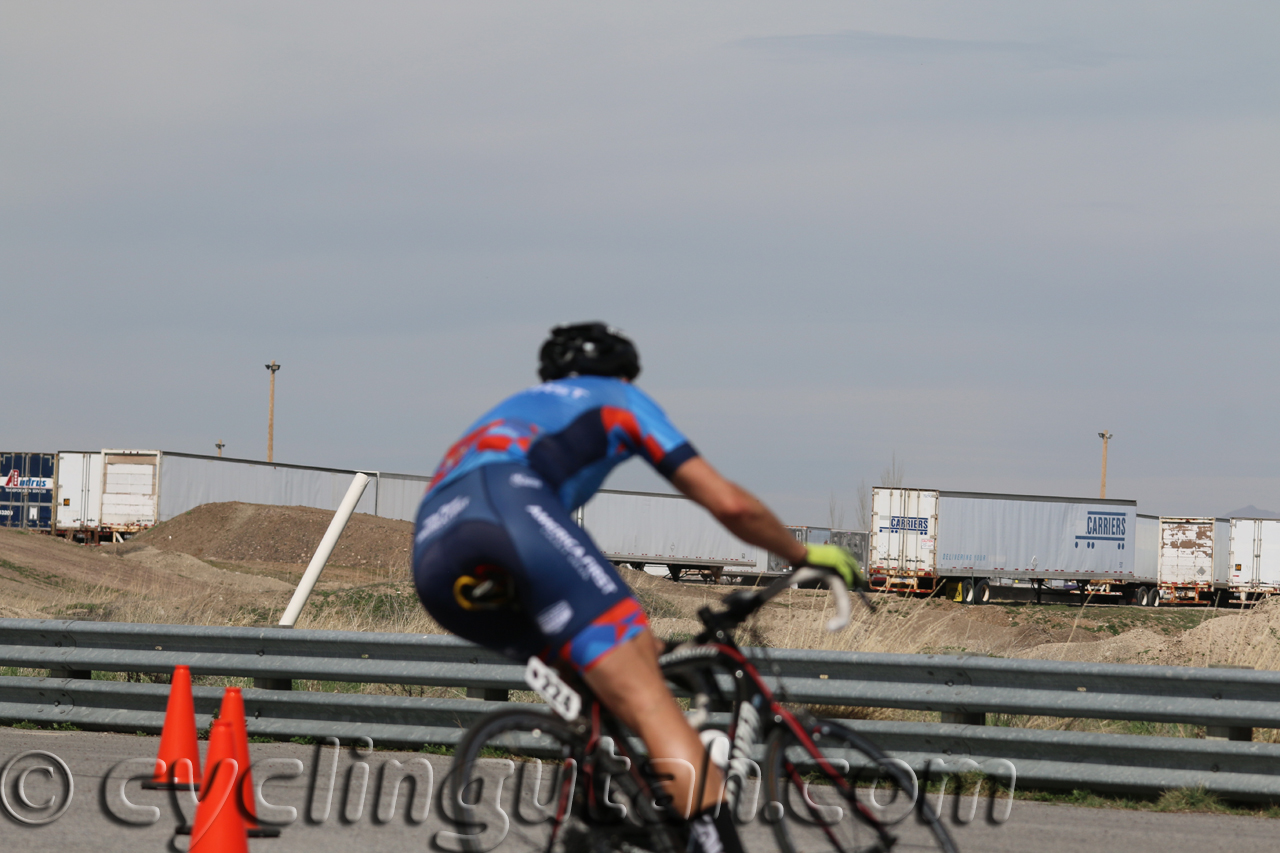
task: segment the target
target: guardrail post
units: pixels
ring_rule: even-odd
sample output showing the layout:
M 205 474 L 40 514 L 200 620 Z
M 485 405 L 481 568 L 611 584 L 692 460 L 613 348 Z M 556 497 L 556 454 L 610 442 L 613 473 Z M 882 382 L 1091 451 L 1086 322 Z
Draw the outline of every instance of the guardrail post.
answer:
M 509 701 L 509 693 L 506 689 L 492 688 L 480 688 L 468 687 L 466 690 L 466 698 L 471 699 L 477 699 L 487 701 Z
M 1207 725 L 1205 739 L 1251 742 L 1253 738 L 1253 729 L 1249 727 L 1227 726 L 1221 726 Z M 1244 665 L 1220 664 L 1210 664 L 1208 668 L 1217 669 L 1228 669 L 1253 670 L 1255 667 Z
M 48 678 L 92 680 L 92 671 L 88 670 L 74 669 L 50 669 L 48 672 Z
M 1223 726 L 1206 726 L 1205 739 L 1237 741 L 1243 741 L 1248 742 L 1253 740 L 1253 729 L 1249 727 Z
M 292 690 L 292 679 L 287 678 L 253 677 L 253 687 L 259 689 L 282 690 Z
M 986 725 L 986 716 L 985 712 L 945 711 L 939 713 L 941 717 L 940 722 L 946 724 L 975 725 Z

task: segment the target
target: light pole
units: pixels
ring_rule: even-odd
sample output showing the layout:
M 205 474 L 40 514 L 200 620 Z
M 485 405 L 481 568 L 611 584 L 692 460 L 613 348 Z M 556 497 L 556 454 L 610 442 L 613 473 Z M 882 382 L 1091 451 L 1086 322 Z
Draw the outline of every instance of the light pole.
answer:
M 1106 495 L 1107 461 L 1108 444 L 1109 440 L 1113 435 L 1108 431 L 1104 431 L 1097 434 L 1103 441 L 1102 463 L 1101 486 L 1101 492 L 1100 497 L 1105 499 Z
M 274 361 L 264 366 L 270 373 L 269 417 L 268 426 L 267 461 L 272 463 L 273 459 L 274 408 L 274 393 L 276 372 L 282 367 Z
M 223 455 L 223 448 L 225 447 L 225 443 L 220 439 L 215 445 L 218 451 L 218 456 L 220 459 Z

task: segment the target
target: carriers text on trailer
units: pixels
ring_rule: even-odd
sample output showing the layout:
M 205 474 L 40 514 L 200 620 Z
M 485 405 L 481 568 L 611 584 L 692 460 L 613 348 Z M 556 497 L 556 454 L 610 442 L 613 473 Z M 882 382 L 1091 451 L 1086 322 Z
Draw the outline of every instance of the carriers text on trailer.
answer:
M 1038 600 L 1042 590 L 1076 587 L 1082 594 L 1118 596 L 1131 603 L 1146 603 L 1157 581 L 1153 563 L 1140 561 L 1135 549 L 1136 501 L 992 494 L 900 488 L 876 487 L 872 491 L 872 524 L 870 554 L 870 580 L 873 588 L 922 595 L 947 595 L 966 603 L 986 603 L 998 587 L 1016 584 L 1035 588 Z

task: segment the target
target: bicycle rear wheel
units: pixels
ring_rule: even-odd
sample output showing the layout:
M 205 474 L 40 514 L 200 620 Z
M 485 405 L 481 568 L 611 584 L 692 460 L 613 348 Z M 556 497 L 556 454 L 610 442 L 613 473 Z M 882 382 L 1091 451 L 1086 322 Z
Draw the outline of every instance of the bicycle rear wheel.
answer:
M 587 736 L 578 727 L 548 713 L 511 709 L 496 711 L 478 720 L 464 736 L 456 750 L 448 791 L 452 816 L 459 822 L 459 846 L 465 850 L 492 850 L 501 842 L 518 839 L 523 847 L 550 849 L 558 845 L 570 853 L 625 850 L 677 853 L 683 846 L 658 810 L 635 764 L 612 755 L 607 746 L 587 752 Z M 501 801 L 502 814 L 493 806 Z
M 764 783 L 767 794 L 766 819 L 772 822 L 775 837 L 783 853 L 813 853 L 835 850 L 842 852 L 923 849 L 957 853 L 957 848 L 910 773 L 871 742 L 850 729 L 830 721 L 817 721 L 806 728 L 813 747 L 805 744 L 785 726 L 775 727 L 768 739 L 765 756 Z M 857 788 L 857 778 L 885 778 L 891 789 Z M 913 810 L 919 815 L 919 822 L 904 820 Z M 876 794 L 886 802 L 874 808 Z

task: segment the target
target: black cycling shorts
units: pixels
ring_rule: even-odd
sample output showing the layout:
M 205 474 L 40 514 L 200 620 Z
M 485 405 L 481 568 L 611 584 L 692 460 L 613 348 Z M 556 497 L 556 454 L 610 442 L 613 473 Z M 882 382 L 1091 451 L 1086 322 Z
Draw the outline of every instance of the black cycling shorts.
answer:
M 531 655 L 567 661 L 584 672 L 617 646 L 633 638 L 648 626 L 642 609 L 616 571 L 539 476 L 522 464 L 499 463 L 482 466 L 428 494 L 420 507 L 415 528 L 413 567 L 416 590 L 427 611 L 448 631 L 524 662 Z

